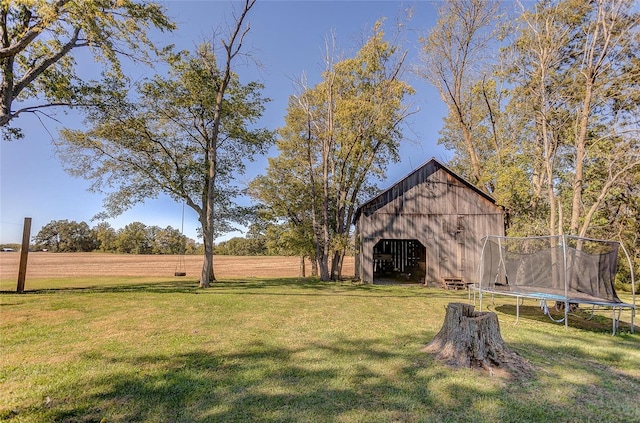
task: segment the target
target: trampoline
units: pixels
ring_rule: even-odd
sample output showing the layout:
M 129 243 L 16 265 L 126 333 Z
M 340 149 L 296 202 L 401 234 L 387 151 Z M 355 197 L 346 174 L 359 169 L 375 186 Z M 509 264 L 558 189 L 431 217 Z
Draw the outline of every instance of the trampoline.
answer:
M 627 252 L 619 242 L 600 240 L 564 235 L 553 236 L 517 238 L 513 237 L 489 236 L 483 238 L 483 245 L 478 272 L 478 282 L 469 286 L 469 302 L 473 293 L 474 304 L 478 295 L 482 311 L 483 294 L 511 296 L 516 298 L 516 324 L 519 318 L 519 309 L 521 300 L 526 298 L 538 300 L 542 309 L 554 322 L 563 322 L 568 329 L 568 316 L 571 304 L 591 306 L 593 314 L 596 308 L 612 309 L 612 331 L 614 335 L 617 331 L 622 311 L 627 310 L 631 312 L 630 330 L 634 333 L 634 320 L 636 308 L 635 283 L 632 262 Z M 626 303 L 620 300 L 614 288 L 614 283 L 618 265 L 618 253 L 621 248 L 629 264 L 632 289 L 632 303 Z M 549 312 L 547 302 L 564 303 L 564 318 L 554 319 Z

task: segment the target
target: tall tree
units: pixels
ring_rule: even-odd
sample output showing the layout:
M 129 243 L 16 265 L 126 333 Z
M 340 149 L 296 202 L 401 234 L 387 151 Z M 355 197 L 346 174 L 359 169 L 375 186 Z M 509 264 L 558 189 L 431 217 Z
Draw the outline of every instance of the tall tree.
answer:
M 171 226 L 167 226 L 165 229 L 159 229 L 152 240 L 153 246 L 152 250 L 154 254 L 184 254 L 186 250 L 186 238 L 179 229 L 172 228 Z
M 454 129 L 456 136 L 444 138 L 445 146 L 463 157 L 469 166 L 468 176 L 471 182 L 488 192 L 492 192 L 492 188 L 487 182 L 488 178 L 477 137 L 479 133 L 478 129 L 484 116 L 489 115 L 489 122 L 495 122 L 496 108 L 492 108 L 487 96 L 474 95 L 474 90 L 486 88 L 484 83 L 489 70 L 491 53 L 495 51 L 493 43 L 496 39 L 495 27 L 499 17 L 499 2 L 483 0 L 451 0 L 443 3 L 439 13 L 439 19 L 426 38 L 421 39 L 423 66 L 418 69 L 419 73 L 439 90 L 442 99 L 448 108 L 449 127 Z M 493 130 L 495 136 L 495 127 L 488 126 Z
M 279 146 L 283 155 L 279 162 L 272 162 L 270 166 L 293 162 L 291 168 L 305 185 L 302 195 L 309 195 L 308 205 L 321 279 L 328 280 L 338 277 L 350 235 L 352 218 L 361 195 L 373 189 L 373 178 L 383 176 L 388 162 L 397 160 L 397 151 L 401 136 L 401 126 L 410 113 L 402 100 L 413 91 L 411 87 L 401 80 L 406 55 L 398 47 L 385 40 L 381 22 L 375 25 L 372 34 L 353 58 L 336 62 L 329 47 L 322 81 L 314 87 L 303 86 L 300 94 L 290 98 L 285 128 L 281 128 Z
M 572 185 L 573 191 L 569 231 L 584 237 L 590 226 L 591 218 L 611 190 L 624 175 L 631 171 L 640 171 L 640 148 L 637 141 L 640 132 L 635 132 L 635 136 L 619 135 L 628 129 L 620 119 L 625 115 L 638 116 L 640 104 L 629 102 L 627 97 L 631 95 L 638 100 L 640 92 L 640 79 L 637 74 L 639 66 L 629 66 L 630 61 L 640 61 L 640 14 L 633 12 L 633 2 L 626 0 L 598 0 L 592 4 L 579 28 L 579 36 L 575 37 L 577 55 L 575 79 L 580 89 L 574 101 L 574 121 L 575 170 Z M 601 187 L 590 187 L 585 178 L 595 156 L 603 158 L 597 166 L 609 166 L 610 171 Z M 590 190 L 592 196 L 589 202 L 585 201 Z M 614 155 L 597 153 L 613 151 Z M 604 140 L 606 147 L 600 145 Z M 630 110 L 626 107 L 620 105 L 631 106 Z
M 529 115 L 534 116 L 534 137 L 529 140 L 541 159 L 539 169 L 546 187 L 548 214 L 548 230 L 551 234 L 567 232 L 585 237 L 593 224 L 594 218 L 630 173 L 638 172 L 640 168 L 640 149 L 638 145 L 638 117 L 640 110 L 640 80 L 638 73 L 640 42 L 640 15 L 633 11 L 633 3 L 626 0 L 585 2 L 567 0 L 559 2 L 541 1 L 531 10 L 523 11 L 519 33 L 512 47 L 516 51 L 515 86 L 513 99 L 524 120 Z
M 142 58 L 155 47 L 147 36 L 147 30 L 151 27 L 161 30 L 172 30 L 175 26 L 167 17 L 159 4 L 125 0 L 13 0 L 0 2 L 0 72 L 2 79 L 0 86 L 0 122 L 5 138 L 18 137 L 22 135 L 19 128 L 11 128 L 10 123 L 23 113 L 36 113 L 53 106 L 72 106 L 85 103 L 89 94 L 102 89 L 100 81 L 85 81 L 75 72 L 75 59 L 71 51 L 84 47 L 89 48 L 95 59 L 106 66 L 105 72 L 116 77 L 122 77 L 119 55 Z
M 125 94 L 110 98 L 88 115 L 93 128 L 85 132 L 68 130 L 62 131 L 61 156 L 70 172 L 94 181 L 93 189 L 99 190 L 109 186 L 118 188 L 107 197 L 106 212 L 112 215 L 118 214 L 133 204 L 163 193 L 185 203 L 197 213 L 201 226 L 205 250 L 200 286 L 207 287 L 214 279 L 213 247 L 216 236 L 230 230 L 233 222 L 243 222 L 246 210 L 233 202 L 240 189 L 232 183 L 234 178 L 244 172 L 246 161 L 265 151 L 272 142 L 273 133 L 254 126 L 263 111 L 266 99 L 260 96 L 261 84 L 254 82 L 243 85 L 232 68 L 248 29 L 243 27 L 245 19 L 256 0 L 246 1 L 228 38 L 222 41 L 222 59 L 220 63 L 211 44 L 203 44 L 194 55 L 184 53 L 169 56 L 170 74 L 166 77 L 158 76 L 139 85 L 137 98 L 129 101 Z
M 148 229 L 146 225 L 140 222 L 134 222 L 117 231 L 116 246 L 118 253 L 137 254 L 150 254 L 152 251 L 152 244 L 148 233 Z

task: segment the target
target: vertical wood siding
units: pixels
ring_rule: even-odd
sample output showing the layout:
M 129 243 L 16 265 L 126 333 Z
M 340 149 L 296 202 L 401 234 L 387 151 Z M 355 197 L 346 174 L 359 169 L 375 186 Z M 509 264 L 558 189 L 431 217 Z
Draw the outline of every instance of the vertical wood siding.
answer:
M 469 282 L 475 281 L 481 246 L 481 238 L 490 234 L 504 235 L 504 219 L 502 210 L 489 199 L 482 195 L 440 166 L 434 160 L 430 162 L 363 206 L 356 222 L 356 235 L 359 246 L 359 253 L 356 262 L 356 273 L 364 282 L 373 282 L 373 250 L 376 243 L 382 239 L 419 240 L 426 248 L 426 283 L 438 283 L 445 277 L 460 277 Z

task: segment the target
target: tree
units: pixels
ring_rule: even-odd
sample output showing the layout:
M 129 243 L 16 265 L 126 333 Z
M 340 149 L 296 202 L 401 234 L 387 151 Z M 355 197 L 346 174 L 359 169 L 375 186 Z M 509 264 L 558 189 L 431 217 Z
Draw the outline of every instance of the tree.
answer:
M 640 172 L 640 149 L 637 142 L 640 90 L 638 71 L 640 44 L 640 15 L 633 12 L 633 3 L 625 0 L 584 2 L 567 0 L 559 2 L 539 2 L 532 11 L 523 11 L 518 37 L 512 46 L 516 65 L 513 71 L 515 110 L 519 110 L 523 120 L 531 120 L 529 116 L 534 116 L 529 143 L 533 148 L 523 149 L 539 153 L 532 156 L 543 158 L 531 168 L 538 169 L 546 188 L 548 213 L 548 233 L 553 234 L 566 232 L 585 237 L 608 201 L 626 182 L 628 175 Z
M 137 254 L 150 254 L 152 251 L 151 239 L 148 235 L 148 229 L 146 225 L 140 222 L 134 222 L 127 225 L 124 228 L 117 231 L 116 246 L 118 253 Z
M 606 216 L 622 216 L 614 210 L 606 210 L 625 189 L 631 176 L 640 171 L 638 135 L 640 87 L 638 54 L 640 50 L 639 15 L 633 12 L 632 3 L 626 0 L 585 2 L 572 0 L 539 2 L 529 9 L 523 9 L 519 19 L 502 23 L 502 38 L 497 39 L 504 47 L 499 61 L 488 62 L 482 57 L 493 57 L 491 47 L 494 24 L 490 12 L 495 4 L 473 0 L 455 0 L 444 5 L 437 26 L 424 41 L 425 74 L 440 90 L 450 112 L 445 121 L 440 142 L 454 151 L 452 166 L 491 194 L 510 212 L 510 234 L 520 235 L 569 233 L 584 236 L 592 232 L 609 239 L 617 235 L 614 230 L 603 231 L 598 222 Z
M 43 226 L 33 240 L 34 243 L 44 245 L 53 252 L 86 252 L 93 251 L 97 243 L 88 225 L 84 222 L 79 222 L 64 220 L 54 220 Z
M 304 149 L 307 144 L 298 142 L 297 137 L 279 139 L 277 145 L 281 155 L 267 159 L 269 163 L 265 175 L 260 175 L 250 182 L 248 190 L 249 195 L 260 203 L 263 207 L 259 210 L 258 217 L 267 222 L 265 234 L 267 241 L 267 248 L 277 254 L 288 255 L 295 255 L 300 257 L 300 274 L 303 278 L 306 274 L 304 265 L 306 257 L 310 258 L 313 264 L 312 274 L 317 275 L 317 264 L 315 253 L 312 219 L 310 177 L 307 164 L 300 158 L 308 156 Z
M 316 258 L 314 254 L 314 242 L 312 229 L 310 225 L 310 221 L 306 220 L 294 225 L 291 221 L 280 224 L 272 224 L 268 226 L 265 234 L 268 253 L 276 255 L 294 255 L 299 257 L 299 277 L 307 277 L 306 265 L 305 261 L 308 257 L 311 263 L 311 276 L 318 276 L 318 266 Z
M 155 254 L 182 254 L 186 253 L 186 237 L 182 234 L 180 230 L 168 226 L 163 229 L 158 228 L 152 242 L 152 252 Z
M 442 140 L 447 148 L 454 150 L 468 165 L 469 180 L 487 192 L 491 192 L 493 187 L 488 182 L 488 173 L 481 155 L 483 150 L 479 140 L 483 138 L 490 142 L 492 148 L 500 148 L 498 144 L 495 124 L 497 108 L 491 105 L 487 91 L 492 89 L 487 86 L 486 75 L 489 71 L 488 60 L 495 37 L 495 26 L 498 19 L 499 3 L 485 0 L 452 0 L 444 3 L 440 10 L 437 24 L 430 32 L 429 36 L 421 40 L 423 65 L 419 73 L 439 90 L 442 99 L 447 106 L 449 113 L 447 127 L 454 130 L 454 136 L 446 137 Z M 479 128 L 486 116 L 492 125 L 485 126 L 487 133 L 480 137 Z
M 54 252 L 88 252 L 93 251 L 129 253 L 136 254 L 170 254 L 195 253 L 198 248 L 194 241 L 185 237 L 180 231 L 169 226 L 163 229 L 157 226 L 147 226 L 140 222 L 134 222 L 117 231 L 113 229 L 109 223 L 102 222 L 90 229 L 87 223 L 64 220 L 54 220 L 45 225 L 33 239 L 35 244 L 45 247 Z
M 575 38 L 577 55 L 575 66 L 577 72 L 573 73 L 580 88 L 574 100 L 574 124 L 575 168 L 572 184 L 571 213 L 568 232 L 585 236 L 590 225 L 592 216 L 619 180 L 631 171 L 640 171 L 640 148 L 637 141 L 640 132 L 635 131 L 635 136 L 627 136 L 624 115 L 629 116 L 637 124 L 637 117 L 640 110 L 640 78 L 637 74 L 640 67 L 628 65 L 633 61 L 640 62 L 640 13 L 633 13 L 633 3 L 626 0 L 599 0 L 588 10 Z M 608 170 L 604 184 L 598 188 L 584 180 L 595 155 L 602 158 L 597 167 L 605 166 Z M 635 104 L 629 101 L 629 95 L 636 100 Z M 590 202 L 585 201 L 590 193 Z M 620 91 L 625 91 L 624 98 Z M 601 152 L 614 154 L 597 154 Z
M 232 229 L 232 222 L 245 222 L 249 210 L 234 204 L 234 198 L 242 191 L 232 183 L 235 177 L 244 172 L 246 161 L 263 152 L 272 143 L 273 133 L 253 126 L 264 110 L 265 99 L 260 96 L 261 84 L 254 82 L 243 85 L 233 70 L 233 65 L 248 29 L 243 30 L 244 20 L 256 0 L 247 1 L 228 38 L 222 41 L 223 53 L 220 67 L 212 44 L 203 43 L 193 55 L 185 52 L 166 55 L 170 70 L 167 77 L 158 76 L 137 85 L 137 96 L 129 100 L 121 81 L 111 80 L 112 91 L 120 95 L 102 98 L 102 103 L 88 113 L 88 121 L 92 128 L 87 131 L 63 130 L 61 136 L 60 155 L 70 173 L 93 181 L 93 190 L 118 187 L 106 197 L 105 206 L 107 215 L 117 215 L 133 204 L 164 193 L 192 208 L 198 215 L 204 242 L 204 258 L 200 287 L 207 287 L 214 280 L 213 247 L 216 236 Z
M 215 250 L 216 253 L 222 255 L 251 256 L 266 255 L 265 242 L 265 238 L 253 238 L 235 237 L 220 243 Z
M 44 245 L 49 249 L 53 251 L 59 251 L 61 242 L 60 232 L 59 227 L 61 221 L 52 221 L 47 224 L 41 228 L 41 229 L 32 240 L 35 244 Z
M 174 25 L 165 15 L 160 5 L 129 0 L 85 0 L 81 1 L 63 0 L 15 0 L 0 2 L 0 71 L 2 78 L 0 85 L 0 124 L 5 138 L 18 137 L 22 135 L 19 128 L 9 128 L 10 123 L 23 113 L 42 113 L 47 108 L 55 106 L 72 106 L 85 104 L 89 94 L 103 90 L 101 81 L 84 81 L 76 74 L 73 50 L 84 47 L 90 49 L 95 59 L 105 66 L 105 73 L 117 78 L 123 77 L 119 61 L 120 55 L 142 58 L 147 52 L 155 49 L 146 33 L 149 27 L 165 30 L 174 30 Z
M 295 213 L 311 222 L 316 256 L 322 281 L 339 277 L 343 257 L 350 239 L 351 224 L 360 196 L 373 191 L 372 178 L 384 176 L 388 162 L 397 160 L 397 151 L 401 136 L 401 125 L 410 113 L 403 100 L 413 89 L 401 79 L 406 54 L 384 39 L 381 21 L 374 25 L 373 33 L 353 58 L 335 62 L 330 51 L 327 56 L 322 81 L 314 87 L 303 86 L 300 94 L 291 97 L 284 127 L 280 131 L 278 145 L 282 157 L 269 165 L 283 166 L 280 171 L 296 172 L 295 177 L 302 181 L 292 187 L 299 195 L 308 198 L 306 213 L 294 206 Z M 278 213 L 285 211 L 278 206 Z M 279 217 L 290 219 L 291 215 Z
M 93 235 L 97 242 L 98 250 L 102 252 L 110 252 L 116 250 L 116 244 L 117 235 L 116 230 L 112 228 L 110 224 L 106 222 L 99 222 L 96 226 L 92 228 Z

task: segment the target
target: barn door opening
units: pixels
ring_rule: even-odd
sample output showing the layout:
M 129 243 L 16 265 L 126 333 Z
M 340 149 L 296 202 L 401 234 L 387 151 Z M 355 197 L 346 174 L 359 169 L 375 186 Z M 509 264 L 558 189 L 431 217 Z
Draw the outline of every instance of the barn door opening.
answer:
M 381 239 L 374 247 L 373 255 L 374 259 L 373 283 L 383 284 L 386 283 L 424 283 L 426 271 L 426 247 L 416 240 L 407 240 Z

